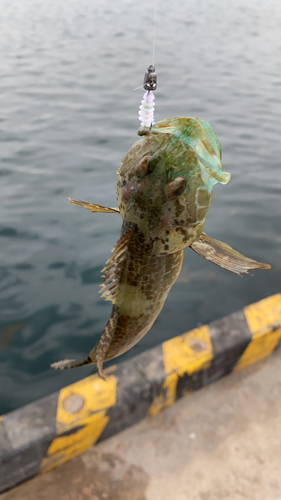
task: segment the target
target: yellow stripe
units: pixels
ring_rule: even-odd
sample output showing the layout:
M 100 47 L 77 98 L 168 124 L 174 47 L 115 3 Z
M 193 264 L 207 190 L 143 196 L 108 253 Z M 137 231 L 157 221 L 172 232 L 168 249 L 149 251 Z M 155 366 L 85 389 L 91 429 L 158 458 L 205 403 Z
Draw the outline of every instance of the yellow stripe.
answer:
M 281 337 L 281 294 L 276 294 L 244 308 L 244 312 L 250 331 L 252 334 L 252 339 L 250 343 L 247 347 L 236 366 L 235 371 L 239 370 L 271 354 L 277 345 Z
M 203 327 L 197 328 L 167 341 L 162 344 L 163 354 L 163 358 L 165 373 L 169 374 L 174 371 L 181 373 L 187 372 L 190 375 L 199 369 L 202 369 L 203 365 L 207 362 L 209 367 L 210 361 L 213 357 L 213 351 L 208 326 L 204 325 Z
M 51 444 L 46 455 L 41 464 L 41 470 L 46 471 L 52 469 L 84 451 L 94 444 L 100 437 L 109 420 L 107 413 L 108 409 L 116 403 L 116 377 L 112 372 L 117 367 L 111 367 L 106 371 L 108 375 L 106 382 L 94 375 L 62 389 L 59 394 L 56 421 L 57 436 Z M 207 368 L 211 365 L 214 355 L 208 326 L 203 326 L 167 341 L 162 344 L 165 379 L 159 394 L 151 404 L 148 414 L 153 415 L 174 402 L 179 378 Z M 244 308 L 244 312 L 252 336 L 252 340 L 244 352 L 234 370 L 238 370 L 270 354 L 277 345 L 281 337 L 281 293 Z
M 101 434 L 109 421 L 106 411 L 116 403 L 116 376 L 112 374 L 107 376 L 106 381 L 100 379 L 97 375 L 93 375 L 62 389 L 59 394 L 56 419 L 56 429 L 58 437 L 55 438 L 49 447 L 47 454 L 41 464 L 41 471 L 47 471 L 52 469 L 81 453 L 96 443 Z M 104 372 L 109 373 L 115 370 L 116 366 L 113 366 Z
M 196 371 L 199 371 L 209 367 L 213 358 L 213 351 L 208 326 L 202 326 L 167 341 L 162 344 L 164 366 L 166 377 L 164 382 L 161 388 L 160 395 L 155 398 L 150 407 L 148 414 L 153 415 L 157 413 L 164 408 L 170 405 L 175 401 L 177 384 L 179 378 L 186 374 L 191 375 Z

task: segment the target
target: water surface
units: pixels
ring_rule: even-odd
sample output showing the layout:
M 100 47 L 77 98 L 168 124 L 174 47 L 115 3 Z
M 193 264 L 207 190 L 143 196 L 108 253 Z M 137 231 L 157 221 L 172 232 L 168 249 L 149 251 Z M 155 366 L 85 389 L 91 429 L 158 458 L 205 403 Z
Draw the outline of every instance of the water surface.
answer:
M 93 214 L 67 204 L 67 196 L 115 207 L 116 170 L 120 161 L 135 140 L 138 126 L 137 114 L 143 90 L 131 90 L 142 83 L 144 71 L 152 61 L 153 3 L 147 0 L 141 2 L 82 0 L 1 0 L 0 39 L 0 142 L 0 380 L 0 414 L 48 394 L 93 372 L 92 367 L 66 372 L 52 371 L 48 366 L 55 360 L 84 356 L 97 341 L 110 315 L 111 305 L 99 297 L 100 271 L 120 233 L 121 217 L 109 214 Z M 210 0 L 173 0 L 158 3 L 155 58 L 159 84 L 156 96 L 156 120 L 177 116 L 201 116 L 212 124 L 222 145 L 224 169 L 232 173 L 230 184 L 216 186 L 205 229 L 210 236 L 223 240 L 248 256 L 272 264 L 272 271 L 256 271 L 253 277 L 240 278 L 205 261 L 190 250 L 186 249 L 183 270 L 154 326 L 141 342 L 114 363 L 133 356 L 171 337 L 220 317 L 271 294 L 280 292 L 281 268 L 281 164 L 280 118 L 281 106 L 281 5 L 279 0 Z

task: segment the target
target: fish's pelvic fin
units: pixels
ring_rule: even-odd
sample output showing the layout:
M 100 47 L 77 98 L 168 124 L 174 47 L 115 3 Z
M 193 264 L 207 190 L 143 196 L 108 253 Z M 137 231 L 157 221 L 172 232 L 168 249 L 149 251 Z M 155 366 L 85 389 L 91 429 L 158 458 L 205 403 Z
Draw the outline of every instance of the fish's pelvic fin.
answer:
M 117 242 L 113 248 L 111 257 L 106 261 L 106 265 L 102 270 L 102 276 L 104 280 L 100 287 L 100 292 L 102 297 L 105 297 L 105 300 L 111 300 L 113 304 L 116 302 L 116 298 L 117 289 L 121 279 L 122 273 L 124 266 L 124 261 L 126 254 L 131 237 L 134 230 L 134 226 L 130 226 L 123 234 Z
M 260 263 L 252 259 L 246 257 L 233 249 L 228 245 L 220 241 L 214 239 L 202 233 L 200 237 L 191 244 L 190 248 L 204 258 L 225 269 L 240 276 L 244 273 L 248 274 L 248 270 L 261 269 L 271 269 L 270 265 L 264 263 Z
M 86 357 L 79 360 L 68 360 L 68 359 L 52 363 L 50 366 L 55 369 L 61 369 L 61 370 L 65 369 L 69 369 L 83 366 L 96 363 L 95 362 L 95 358 L 91 356 L 91 352 L 90 354 L 86 356 Z
M 88 203 L 80 200 L 75 200 L 71 198 L 67 198 L 70 200 L 69 203 L 70 204 L 82 207 L 92 212 L 93 213 L 117 213 L 119 214 L 120 212 L 118 208 L 106 207 L 100 205 Z

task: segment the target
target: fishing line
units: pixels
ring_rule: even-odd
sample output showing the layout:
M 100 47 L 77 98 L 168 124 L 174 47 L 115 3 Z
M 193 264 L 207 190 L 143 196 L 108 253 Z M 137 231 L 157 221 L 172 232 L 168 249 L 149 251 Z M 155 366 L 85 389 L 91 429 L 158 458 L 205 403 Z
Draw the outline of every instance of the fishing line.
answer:
M 153 46 L 152 59 L 152 63 L 154 67 L 155 52 L 155 48 L 156 30 L 156 20 L 157 4 L 157 0 L 155 0 L 154 9 L 154 19 L 153 40 Z
M 139 109 L 139 119 L 141 122 L 141 126 L 150 127 L 155 124 L 154 117 L 154 108 L 155 104 L 154 101 L 155 97 L 153 93 L 157 87 L 157 76 L 156 71 L 154 65 L 155 51 L 156 29 L 157 0 L 155 0 L 154 7 L 154 16 L 153 39 L 152 56 L 153 64 L 149 66 L 147 71 L 144 77 L 144 82 L 142 86 L 146 91 L 141 102 Z
M 153 34 L 152 53 L 152 66 L 154 66 L 155 56 L 155 50 L 156 32 L 156 27 L 157 5 L 157 0 L 155 0 L 154 3 L 154 13 L 153 30 Z M 134 87 L 134 91 L 139 89 L 142 88 L 143 88 L 144 84 L 143 84 L 139 86 L 135 88 Z

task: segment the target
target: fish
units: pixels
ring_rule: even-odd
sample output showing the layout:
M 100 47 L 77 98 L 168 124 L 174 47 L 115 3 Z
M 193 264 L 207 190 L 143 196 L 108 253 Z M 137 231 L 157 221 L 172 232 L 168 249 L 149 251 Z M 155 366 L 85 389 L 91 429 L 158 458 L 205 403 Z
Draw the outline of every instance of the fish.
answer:
M 94 213 L 119 213 L 123 220 L 121 234 L 102 272 L 101 296 L 112 302 L 112 313 L 98 342 L 85 358 L 78 360 L 64 360 L 51 364 L 54 369 L 66 369 L 95 364 L 99 377 L 104 378 L 103 363 L 123 354 L 134 346 L 150 329 L 161 311 L 171 288 L 179 276 L 183 264 L 184 249 L 188 247 L 204 258 L 225 269 L 241 276 L 253 269 L 270 269 L 270 265 L 258 262 L 244 256 L 227 245 L 208 236 L 203 231 L 206 217 L 211 203 L 214 184 L 219 183 L 223 185 L 230 181 L 230 173 L 224 171 L 222 164 L 220 143 L 211 125 L 201 118 L 187 117 L 176 117 L 160 121 L 150 127 L 142 127 L 138 130 L 139 140 L 134 143 L 119 165 L 116 193 L 118 208 L 108 207 L 70 199 L 70 204 L 82 207 Z

